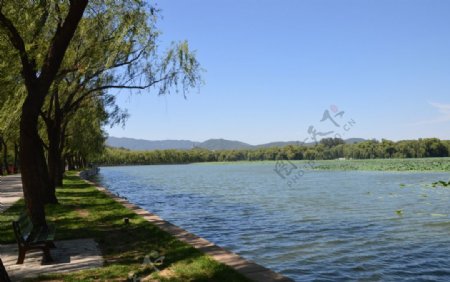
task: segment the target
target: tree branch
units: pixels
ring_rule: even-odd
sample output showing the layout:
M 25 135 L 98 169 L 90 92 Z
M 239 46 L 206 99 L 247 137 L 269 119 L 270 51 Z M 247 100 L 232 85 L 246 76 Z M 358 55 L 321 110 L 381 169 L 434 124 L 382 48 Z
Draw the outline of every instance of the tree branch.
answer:
M 27 80 L 26 83 L 31 83 L 31 80 L 36 80 L 36 73 L 34 63 L 30 62 L 25 46 L 23 39 L 14 25 L 10 19 L 8 18 L 0 11 L 0 26 L 4 29 L 9 40 L 13 46 L 19 53 L 22 65 L 22 72 L 25 79 Z
M 47 1 L 45 0 L 40 0 L 38 5 L 44 8 L 44 11 L 40 19 L 37 24 L 36 29 L 33 36 L 33 41 L 35 41 L 35 40 L 42 31 L 44 27 L 49 15 L 49 10 L 45 8 L 47 8 Z
M 63 24 L 58 26 L 54 36 L 51 42 L 49 50 L 44 62 L 39 80 L 42 93 L 47 93 L 48 90 L 56 75 L 64 57 L 65 53 L 82 17 L 89 0 L 71 0 L 68 14 L 67 15 Z
M 166 77 L 151 82 L 145 85 L 106 85 L 91 89 L 82 94 L 79 98 L 72 103 L 69 108 L 68 111 L 72 111 L 72 110 L 77 108 L 81 102 L 85 99 L 91 94 L 96 92 L 100 92 L 109 89 L 123 89 L 138 90 L 142 90 L 147 89 L 160 82 L 165 80 L 169 78 L 169 76 L 164 76 Z

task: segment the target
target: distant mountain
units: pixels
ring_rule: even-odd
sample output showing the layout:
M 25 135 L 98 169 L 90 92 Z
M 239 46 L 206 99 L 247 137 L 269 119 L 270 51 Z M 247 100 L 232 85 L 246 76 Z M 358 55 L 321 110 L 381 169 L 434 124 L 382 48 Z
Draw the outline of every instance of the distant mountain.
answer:
M 345 142 L 347 144 L 352 144 L 359 143 L 365 141 L 366 141 L 366 139 L 360 138 L 348 138 L 350 139 L 346 139 Z
M 301 142 L 299 141 L 286 141 L 284 142 L 274 142 L 258 145 L 256 147 L 264 148 L 275 147 L 282 147 L 290 145 L 301 145 Z M 313 145 L 313 143 L 307 143 L 303 145 L 309 146 L 307 145 Z
M 140 139 L 126 138 L 108 137 L 106 143 L 108 146 L 121 148 L 120 147 L 132 150 L 154 150 L 177 149 L 192 149 L 199 143 L 187 140 L 168 140 L 156 141 L 144 140 Z
M 252 149 L 274 147 L 282 147 L 290 145 L 297 145 L 302 144 L 298 141 L 273 142 L 254 146 L 243 142 L 223 139 L 212 139 L 202 142 L 196 142 L 188 140 L 168 140 L 154 141 L 129 138 L 108 137 L 106 144 L 111 147 L 124 148 L 131 150 L 157 150 L 176 149 L 187 150 L 195 148 L 202 148 L 210 150 L 225 150 Z M 351 144 L 358 143 L 366 140 L 365 139 L 359 138 L 351 138 L 345 140 L 346 143 Z M 306 143 L 305 146 L 311 146 L 315 143 Z
M 222 139 L 210 139 L 206 141 L 198 144 L 197 147 L 206 149 L 211 150 L 218 150 L 249 149 L 255 147 L 249 144 L 238 141 L 234 141 Z

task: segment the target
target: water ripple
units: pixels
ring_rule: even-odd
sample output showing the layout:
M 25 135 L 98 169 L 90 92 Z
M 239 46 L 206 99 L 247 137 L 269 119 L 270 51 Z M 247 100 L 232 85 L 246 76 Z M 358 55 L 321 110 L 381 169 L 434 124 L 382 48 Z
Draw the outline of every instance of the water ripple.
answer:
M 113 192 L 126 196 L 129 200 L 188 230 L 259 263 L 300 281 L 450 281 L 450 207 L 450 189 L 428 189 L 422 184 L 448 178 L 448 174 L 438 173 L 401 173 L 310 171 L 306 173 L 296 187 L 288 187 L 273 171 L 273 164 L 254 164 L 160 166 L 118 167 L 102 168 L 99 181 Z M 403 189 L 399 184 L 407 184 Z

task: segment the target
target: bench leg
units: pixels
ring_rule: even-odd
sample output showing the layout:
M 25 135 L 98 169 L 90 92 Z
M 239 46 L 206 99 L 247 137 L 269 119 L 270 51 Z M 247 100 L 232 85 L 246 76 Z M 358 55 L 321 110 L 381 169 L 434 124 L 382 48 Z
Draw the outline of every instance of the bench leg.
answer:
M 49 247 L 45 247 L 43 248 L 44 256 L 44 262 L 52 262 L 53 260 L 50 254 L 50 250 Z
M 24 248 L 19 248 L 19 254 L 18 259 L 16 264 L 23 264 L 25 258 L 25 254 L 26 252 Z

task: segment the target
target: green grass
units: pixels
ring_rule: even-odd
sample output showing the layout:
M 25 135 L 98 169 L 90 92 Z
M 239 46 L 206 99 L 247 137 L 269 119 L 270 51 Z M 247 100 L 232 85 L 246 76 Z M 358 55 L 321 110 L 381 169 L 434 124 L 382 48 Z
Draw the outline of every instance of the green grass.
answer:
M 124 207 L 82 180 L 73 173 L 69 173 L 64 182 L 64 187 L 57 189 L 57 194 L 60 204 L 47 206 L 47 218 L 49 222 L 53 222 L 57 227 L 56 240 L 87 238 L 94 238 L 98 243 L 106 263 L 103 267 L 66 274 L 48 274 L 29 281 L 126 281 L 131 272 L 141 278 L 147 277 L 152 281 L 248 281 L 247 279 L 226 265 L 221 264 L 190 246 L 176 239 Z M 24 201 L 20 201 L 0 215 L 0 244 L 11 243 L 15 242 L 10 222 L 17 217 L 24 208 Z M 142 265 L 145 256 L 149 255 L 154 250 L 165 257 L 163 264 L 157 267 L 161 272 L 154 271 L 151 267 Z M 131 220 L 129 226 L 122 223 L 125 216 Z

